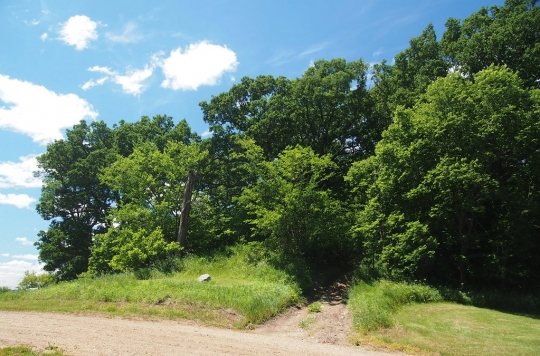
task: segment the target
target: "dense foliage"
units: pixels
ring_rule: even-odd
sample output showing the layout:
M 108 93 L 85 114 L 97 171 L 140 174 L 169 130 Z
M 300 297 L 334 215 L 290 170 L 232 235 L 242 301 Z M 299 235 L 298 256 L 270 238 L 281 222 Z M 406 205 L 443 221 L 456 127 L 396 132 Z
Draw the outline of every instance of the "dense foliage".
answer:
M 504 6 L 485 7 L 463 20 L 450 18 L 440 41 L 431 23 L 391 64 L 384 61 L 371 67 L 361 60 L 348 62 L 342 59 L 316 61 L 299 79 L 265 76 L 244 78 L 230 89 L 200 104 L 205 121 L 214 135 L 202 141 L 183 120 L 177 124 L 166 115 L 108 127 L 103 122 L 81 123 L 68 130 L 66 139 L 53 142 L 39 160 L 44 186 L 37 212 L 52 223 L 47 231 L 40 232 L 37 244 L 44 267 L 58 279 L 73 279 L 85 271 L 92 275 L 170 266 L 166 263 L 191 254 L 208 255 L 226 246 L 256 241 L 269 262 L 292 273 L 314 275 L 358 268 L 366 276 L 467 287 L 512 288 L 518 290 L 540 290 L 540 152 L 540 11 L 536 0 L 507 0 Z M 197 177 L 189 210 L 184 210 L 184 193 L 190 171 Z M 190 211 L 187 240 L 180 245 L 178 230 L 182 211 Z

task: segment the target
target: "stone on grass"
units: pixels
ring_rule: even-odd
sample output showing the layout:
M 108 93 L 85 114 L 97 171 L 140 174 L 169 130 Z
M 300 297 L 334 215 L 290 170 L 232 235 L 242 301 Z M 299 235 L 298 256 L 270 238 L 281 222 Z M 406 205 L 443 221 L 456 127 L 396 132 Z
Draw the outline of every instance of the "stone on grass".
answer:
M 212 279 L 211 278 L 209 274 L 205 274 L 201 275 L 198 279 L 199 282 L 208 282 Z

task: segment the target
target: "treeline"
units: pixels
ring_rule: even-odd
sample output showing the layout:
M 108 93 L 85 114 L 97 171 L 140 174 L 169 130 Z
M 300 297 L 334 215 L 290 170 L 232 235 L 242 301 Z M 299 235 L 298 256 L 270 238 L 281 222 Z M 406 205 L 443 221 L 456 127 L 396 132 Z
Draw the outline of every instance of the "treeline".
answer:
M 72 279 L 85 272 L 94 275 L 149 268 L 172 269 L 173 256 L 210 254 L 232 244 L 258 242 L 254 252 L 265 254 L 277 265 L 294 273 L 314 274 L 332 269 L 346 271 L 357 269 L 366 276 L 418 281 L 455 286 L 539 290 L 540 286 L 540 11 L 536 0 L 507 0 L 504 6 L 484 8 L 464 20 L 450 18 L 439 41 L 431 24 L 391 63 L 383 62 L 371 68 L 361 60 L 350 62 L 340 59 L 316 61 L 299 79 L 267 76 L 245 78 L 226 92 L 200 104 L 205 121 L 214 135 L 206 140 L 193 133 L 185 120 L 175 124 L 172 118 L 161 115 L 131 123 L 122 121 L 111 128 L 102 122 L 81 123 L 68 130 L 66 139 L 53 142 L 38 160 L 44 184 L 37 210 L 44 219 L 52 221 L 47 231 L 40 231 L 37 246 L 46 270 L 60 280 Z M 188 172 L 196 173 L 187 238 L 181 247 L 177 238 Z

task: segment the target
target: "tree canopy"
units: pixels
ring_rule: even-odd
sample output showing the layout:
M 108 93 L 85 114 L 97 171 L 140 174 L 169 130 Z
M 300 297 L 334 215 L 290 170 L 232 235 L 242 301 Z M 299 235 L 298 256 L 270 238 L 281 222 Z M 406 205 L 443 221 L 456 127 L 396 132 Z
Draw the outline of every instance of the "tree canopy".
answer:
M 203 118 L 213 135 L 202 140 L 183 119 L 177 123 L 169 116 L 159 115 L 108 127 L 104 122 L 80 123 L 67 131 L 65 139 L 52 142 L 38 159 L 43 188 L 37 211 L 51 224 L 36 244 L 45 267 L 56 280 L 72 279 L 87 271 L 91 276 L 152 268 L 171 269 L 169 262 L 189 254 L 210 255 L 231 245 L 259 241 L 277 267 L 318 275 L 336 269 L 346 273 L 357 267 L 371 276 L 402 280 L 417 280 L 465 288 L 480 287 L 540 290 L 540 106 L 540 11 L 536 0 L 507 0 L 504 6 L 485 7 L 463 20 L 450 18 L 439 41 L 431 23 L 390 64 L 385 61 L 371 66 L 361 60 L 332 59 L 315 61 L 298 79 L 264 75 L 244 78 L 229 90 L 200 103 Z M 178 243 L 179 223 L 190 214 L 186 240 Z M 185 189 L 189 178 L 194 190 Z

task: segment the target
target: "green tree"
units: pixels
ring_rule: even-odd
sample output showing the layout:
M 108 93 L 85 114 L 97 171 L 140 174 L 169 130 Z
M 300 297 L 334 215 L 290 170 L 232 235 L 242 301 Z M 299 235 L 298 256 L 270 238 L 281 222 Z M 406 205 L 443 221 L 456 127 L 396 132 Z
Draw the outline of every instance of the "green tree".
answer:
M 215 168 L 214 185 L 218 185 L 224 189 L 224 195 L 231 197 L 238 196 L 243 186 L 252 181 L 253 177 L 247 178 L 230 174 L 237 162 L 230 161 L 231 154 L 238 151 L 239 147 L 233 138 L 239 136 L 254 140 L 255 144 L 262 148 L 265 160 L 275 159 L 286 147 L 298 145 L 311 148 L 319 155 L 331 154 L 336 166 L 335 180 L 326 182 L 337 192 L 341 192 L 343 188 L 341 176 L 345 174 L 352 162 L 372 154 L 375 144 L 379 138 L 381 128 L 374 123 L 371 116 L 369 99 L 366 88 L 367 65 L 361 61 L 347 62 L 341 58 L 328 61 L 324 60 L 316 61 L 300 78 L 289 80 L 282 77 L 260 76 L 255 79 L 245 78 L 228 92 L 213 97 L 211 101 L 200 103 L 206 121 L 214 135 L 209 142 L 209 150 Z M 222 205 L 231 206 L 231 200 L 225 200 Z
M 504 6 L 498 6 L 484 7 L 464 20 L 450 18 L 446 24 L 446 30 L 441 41 L 442 51 L 456 69 L 468 74 L 472 75 L 492 65 L 506 66 L 519 74 L 527 87 L 539 87 L 540 71 L 540 9 L 537 5 L 537 0 L 506 0 Z
M 94 122 L 88 125 L 84 120 L 66 132 L 67 140 L 58 140 L 48 145 L 46 153 L 38 157 L 39 170 L 37 174 L 43 178 L 43 189 L 37 211 L 46 220 L 52 220 L 48 230 L 39 232 L 40 239 L 36 243 L 40 260 L 45 263 L 44 269 L 60 280 L 72 279 L 87 269 L 93 235 L 106 230 L 108 226 L 106 215 L 117 197 L 110 188 L 99 181 L 98 173 L 115 160 L 114 133 L 102 122 Z
M 29 289 L 42 288 L 54 284 L 54 278 L 48 273 L 37 274 L 36 272 L 32 271 L 25 271 L 24 276 L 20 283 L 19 283 L 17 288 L 20 290 L 25 290 Z
M 524 288 L 533 280 L 536 287 L 540 281 L 536 271 L 538 264 L 532 256 L 539 250 L 537 213 L 539 208 L 538 189 L 538 171 L 531 171 L 538 163 L 538 141 L 533 137 L 539 128 L 537 91 L 524 89 L 522 81 L 506 67 L 490 67 L 476 75 L 474 83 L 459 75 L 452 75 L 434 82 L 413 109 L 402 109 L 397 111 L 394 122 L 384 134 L 376 149 L 376 156 L 355 164 L 349 173 L 348 178 L 355 190 L 359 211 L 353 232 L 364 243 L 364 263 L 387 275 L 399 278 L 422 278 L 463 284 L 469 282 L 482 284 L 505 283 Z
M 335 166 L 329 155 L 321 156 L 314 153 L 312 149 L 297 146 L 293 148 L 288 148 L 281 153 L 276 160 L 260 162 L 259 167 L 259 178 L 257 182 L 244 189 L 239 201 L 246 209 L 249 217 L 246 221 L 251 225 L 254 237 L 265 239 L 288 260 L 302 260 L 312 267 L 328 266 L 333 263 L 346 262 L 343 258 L 348 247 L 344 238 L 347 228 L 343 207 L 330 190 L 324 187 L 326 181 L 332 178 L 332 171 Z
M 174 252 L 179 252 L 179 246 L 176 240 L 182 207 L 184 187 L 189 170 L 198 168 L 206 154 L 197 143 L 186 145 L 180 142 L 170 142 L 165 145 L 162 153 L 155 143 L 146 143 L 136 148 L 132 154 L 127 157 L 118 156 L 117 160 L 103 171 L 99 179 L 118 193 L 120 198 L 108 217 L 110 227 L 107 233 L 96 236 L 90 260 L 90 272 L 95 275 L 113 270 L 122 271 L 130 269 L 134 270 L 152 265 Z M 198 220 L 194 217 L 194 223 Z

